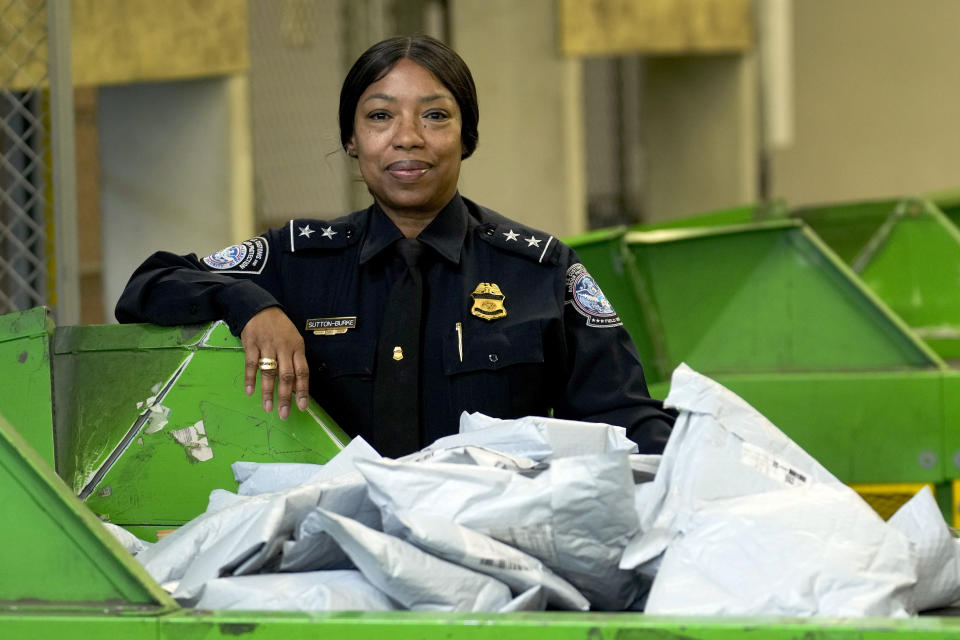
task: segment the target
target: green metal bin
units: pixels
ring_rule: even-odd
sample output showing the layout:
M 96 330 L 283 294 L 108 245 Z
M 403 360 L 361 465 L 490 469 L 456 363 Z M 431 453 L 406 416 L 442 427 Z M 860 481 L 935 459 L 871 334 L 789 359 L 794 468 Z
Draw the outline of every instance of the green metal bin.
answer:
M 937 487 L 941 505 L 950 521 L 957 520 L 951 500 L 951 481 L 960 476 L 960 406 L 960 372 L 953 370 L 801 219 L 783 219 L 760 223 L 693 226 L 591 234 L 569 240 L 603 288 L 637 343 L 654 396 L 664 397 L 671 370 L 682 361 L 739 393 L 847 484 L 931 484 Z
M 641 614 L 538 612 L 505 614 L 414 612 L 341 612 L 327 613 L 214 611 L 180 608 L 100 525 L 97 518 L 54 473 L 51 467 L 7 422 L 0 417 L 0 501 L 8 516 L 0 532 L 0 637 L 21 640 L 123 638 L 128 640 L 199 639 L 303 640 L 317 638 L 408 640 L 577 640 L 680 639 L 723 640 L 748 636 L 756 640 L 794 640 L 798 638 L 830 638 L 836 640 L 882 640 L 894 634 L 901 640 L 960 638 L 960 618 L 926 617 L 907 619 L 746 618 L 648 616 Z
M 8 379 L 0 394 L 0 410 L 79 498 L 103 519 L 118 524 L 151 541 L 161 532 L 181 525 L 205 510 L 209 493 L 215 488 L 236 489 L 230 465 L 237 460 L 323 463 L 332 458 L 349 439 L 319 406 L 311 401 L 306 412 L 293 411 L 286 422 L 261 410 L 259 391 L 249 398 L 243 391 L 244 360 L 242 346 L 221 321 L 202 327 L 160 327 L 149 325 L 118 325 L 54 327 L 43 308 L 0 317 L 0 366 Z

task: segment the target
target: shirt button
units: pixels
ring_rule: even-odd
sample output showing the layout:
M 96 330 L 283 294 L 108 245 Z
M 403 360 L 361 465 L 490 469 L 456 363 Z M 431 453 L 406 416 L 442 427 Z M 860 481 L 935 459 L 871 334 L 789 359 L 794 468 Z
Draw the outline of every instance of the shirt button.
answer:
M 486 235 L 491 236 L 493 236 L 495 232 L 496 231 L 492 228 L 488 228 L 486 231 Z
M 497 363 L 499 359 L 498 354 L 494 353 L 490 354 L 489 354 L 488 358 L 491 363 Z

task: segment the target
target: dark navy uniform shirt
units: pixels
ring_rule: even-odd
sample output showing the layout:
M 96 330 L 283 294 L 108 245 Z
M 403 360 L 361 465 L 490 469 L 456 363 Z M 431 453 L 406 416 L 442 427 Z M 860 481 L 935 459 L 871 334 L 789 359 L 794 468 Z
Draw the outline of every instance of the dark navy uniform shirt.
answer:
M 673 419 L 649 396 L 637 350 L 612 308 L 571 249 L 548 234 L 520 225 L 457 195 L 418 237 L 427 248 L 422 263 L 425 292 L 422 339 L 421 410 L 425 443 L 457 431 L 461 411 L 478 412 L 501 418 L 543 415 L 621 425 L 644 453 L 662 451 Z M 350 436 L 359 434 L 376 445 L 372 392 L 376 343 L 390 286 L 400 273 L 389 247 L 403 235 L 377 205 L 335 220 L 300 219 L 202 259 L 158 251 L 135 271 L 118 303 L 115 315 L 120 322 L 149 322 L 165 325 L 196 323 L 224 318 L 234 335 L 260 310 L 279 304 L 303 334 L 310 371 L 310 393 Z

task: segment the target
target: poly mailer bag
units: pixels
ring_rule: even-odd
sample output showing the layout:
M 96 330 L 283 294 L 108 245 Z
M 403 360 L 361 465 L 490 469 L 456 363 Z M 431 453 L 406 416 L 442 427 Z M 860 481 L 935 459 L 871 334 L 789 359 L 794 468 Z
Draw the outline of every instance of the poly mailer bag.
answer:
M 425 449 L 398 459 L 402 462 L 420 462 L 462 464 L 492 467 L 531 474 L 535 474 L 546 468 L 546 463 L 540 462 L 520 456 L 504 453 L 488 448 L 475 445 L 461 445 L 448 448 L 441 448 Z
M 534 556 L 581 591 L 596 609 L 615 610 L 628 609 L 640 592 L 633 573 L 619 570 L 618 561 L 625 545 L 637 529 L 632 475 L 625 450 L 600 455 L 560 458 L 552 461 L 548 470 L 532 478 L 499 469 L 446 464 L 358 461 L 356 466 L 367 479 L 370 498 L 380 506 L 385 518 L 399 511 L 429 513 L 483 533 Z
M 196 609 L 243 610 L 330 611 L 356 610 L 375 611 L 395 610 L 399 606 L 369 582 L 359 571 L 352 570 L 250 575 L 220 578 L 207 581 L 203 586 L 194 605 Z
M 474 530 L 464 527 L 444 518 L 418 511 L 393 513 L 385 524 L 385 532 L 403 539 L 436 556 L 464 567 L 490 576 L 506 584 L 516 596 L 520 596 L 534 587 L 541 587 L 536 597 L 538 601 L 542 597 L 544 607 L 549 604 L 557 609 L 576 610 L 589 610 L 589 602 L 577 589 L 558 576 L 537 559 L 521 551 Z M 533 591 L 526 597 L 533 599 Z
M 272 538 L 277 527 L 288 515 L 288 496 L 281 494 L 264 494 L 260 496 L 239 497 L 227 503 L 220 504 L 220 508 L 200 515 L 168 535 L 135 557 L 159 583 L 179 581 L 189 575 L 186 583 L 193 589 L 206 580 L 220 576 L 222 567 L 239 565 L 260 553 L 268 540 Z M 293 503 L 302 507 L 305 503 L 311 507 L 315 504 L 315 496 L 301 492 L 291 498 Z
M 319 483 L 337 476 L 354 471 L 353 460 L 358 459 L 380 459 L 380 455 L 360 436 L 356 437 L 333 458 L 323 465 L 304 463 L 267 463 L 244 461 L 237 461 L 231 465 L 235 479 L 239 483 L 237 495 L 254 495 L 282 490 L 302 484 Z
M 830 472 L 742 399 L 719 384 L 682 364 L 673 373 L 670 392 L 664 404 L 681 410 L 665 449 L 654 480 L 637 494 L 640 532 L 625 550 L 620 566 L 625 569 L 633 568 L 650 561 L 661 553 L 671 538 L 687 527 L 686 523 L 701 501 L 728 498 L 812 483 L 841 484 Z
M 352 565 L 340 547 L 327 533 L 324 518 L 320 518 L 315 511 L 311 511 L 297 525 L 293 538 L 284 542 L 279 567 L 280 571 L 297 571 L 352 568 Z M 381 529 L 381 510 L 368 498 L 366 481 L 360 473 L 355 470 L 324 482 L 317 503 L 318 508 L 345 516 L 374 529 Z
M 129 552 L 135 556 L 152 546 L 152 543 L 144 541 L 140 539 L 122 527 L 108 522 L 102 522 L 104 526 L 119 543 Z
M 494 579 L 435 557 L 398 538 L 370 528 L 351 519 L 318 508 L 315 514 L 325 524 L 327 533 L 335 540 L 369 581 L 394 600 L 408 609 L 438 611 L 498 611 L 511 601 L 511 593 L 506 585 Z
M 637 445 L 627 438 L 625 428 L 606 424 L 567 420 L 538 416 L 529 416 L 517 419 L 497 419 L 477 413 L 470 414 L 463 412 L 460 419 L 460 433 L 435 440 L 426 450 L 467 445 L 475 445 L 536 460 L 541 460 L 571 456 L 597 454 L 621 450 L 631 453 L 637 453 Z
M 246 461 L 235 461 L 231 466 L 235 480 L 238 484 L 237 494 L 243 496 L 274 492 L 302 484 L 324 468 L 322 464 L 277 462 L 269 463 Z
M 150 573 L 161 583 L 179 581 L 174 597 L 186 602 L 192 601 L 207 580 L 225 576 L 250 574 L 258 571 L 282 553 L 283 546 L 306 515 L 318 505 L 341 510 L 360 517 L 368 516 L 375 525 L 379 520 L 379 510 L 367 499 L 362 477 L 353 470 L 351 475 L 341 473 L 326 481 L 293 486 L 279 491 L 248 496 L 239 496 L 220 490 L 212 492 L 208 510 L 159 542 L 149 552 L 137 557 Z M 360 446 L 346 447 L 314 477 L 323 478 L 352 467 L 354 460 L 370 455 L 371 450 L 360 442 Z
M 282 542 L 287 539 L 295 526 L 316 504 L 321 490 L 320 485 L 304 485 L 284 491 L 247 497 L 217 511 L 203 514 L 166 537 L 155 545 L 154 550 L 163 547 L 167 555 L 179 553 L 178 548 L 193 557 L 180 578 L 174 597 L 189 603 L 196 597 L 203 583 L 214 578 L 232 575 L 242 575 L 256 572 L 280 553 Z M 150 560 L 144 560 L 144 566 L 152 573 Z M 173 537 L 185 531 L 184 538 Z
M 933 494 L 927 486 L 907 501 L 886 523 L 904 534 L 909 541 L 916 561 L 917 583 L 913 588 L 912 599 L 915 610 L 920 611 L 948 606 L 960 600 L 960 542 L 954 538 L 944 520 Z
M 633 474 L 633 479 L 635 484 L 641 484 L 649 482 L 653 480 L 659 468 L 662 457 L 662 454 L 630 454 L 629 461 Z
M 541 611 L 546 610 L 548 598 L 545 589 L 540 585 L 534 585 L 525 591 L 517 595 L 508 603 L 499 610 L 500 613 L 505 613 L 521 611 Z
M 646 604 L 646 613 L 671 615 L 800 616 L 906 616 L 910 611 L 910 595 L 916 576 L 908 540 L 899 532 L 887 525 L 854 491 L 842 485 L 819 483 L 703 503 L 690 519 L 688 528 L 670 544 L 663 556 Z

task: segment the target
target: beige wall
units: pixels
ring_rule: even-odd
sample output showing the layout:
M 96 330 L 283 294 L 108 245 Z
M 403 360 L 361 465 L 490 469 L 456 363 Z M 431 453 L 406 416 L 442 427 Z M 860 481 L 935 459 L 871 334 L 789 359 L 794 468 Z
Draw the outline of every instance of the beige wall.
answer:
M 253 0 L 249 3 L 250 19 L 250 93 L 253 157 L 256 179 L 257 231 L 282 224 L 291 217 L 335 218 L 349 212 L 354 206 L 349 197 L 348 180 L 353 168 L 340 148 L 337 114 L 340 87 L 347 68 L 343 54 L 343 21 L 338 3 L 315 0 L 292 2 L 274 2 L 270 0 Z
M 644 196 L 647 221 L 654 222 L 733 206 L 752 201 L 757 197 L 757 145 L 755 64 L 752 56 L 735 55 L 648 58 L 646 63 L 642 113 L 647 174 L 645 178 L 646 192 Z
M 556 41 L 555 0 L 451 0 L 452 43 L 470 67 L 477 84 L 480 107 L 480 142 L 476 153 L 463 164 L 460 193 L 511 218 L 560 236 L 585 230 L 586 208 L 583 136 L 581 62 L 561 56 Z
M 960 3 L 955 0 L 925 0 L 921 3 L 908 0 L 798 0 L 794 2 L 794 145 L 776 152 L 773 157 L 773 192 L 792 204 L 922 193 L 932 189 L 960 186 L 960 40 L 956 37 L 960 19 Z
M 243 189 L 250 184 L 250 175 L 237 175 L 243 166 L 243 133 L 249 130 L 245 107 L 245 78 L 226 77 L 175 82 L 145 83 L 101 88 L 98 94 L 97 125 L 100 167 L 99 180 L 105 318 L 112 319 L 114 305 L 133 270 L 151 253 L 158 250 L 205 255 L 250 236 L 250 212 L 236 209 L 250 202 Z

